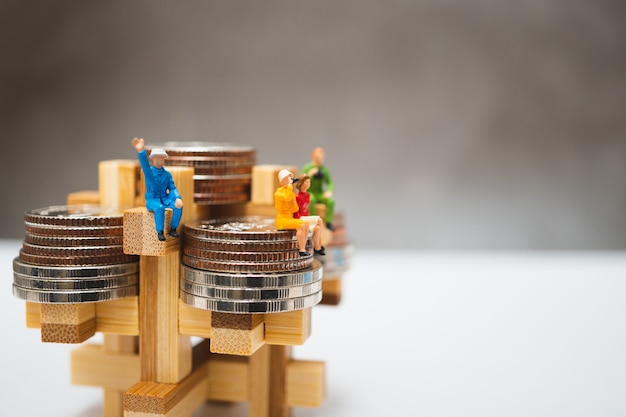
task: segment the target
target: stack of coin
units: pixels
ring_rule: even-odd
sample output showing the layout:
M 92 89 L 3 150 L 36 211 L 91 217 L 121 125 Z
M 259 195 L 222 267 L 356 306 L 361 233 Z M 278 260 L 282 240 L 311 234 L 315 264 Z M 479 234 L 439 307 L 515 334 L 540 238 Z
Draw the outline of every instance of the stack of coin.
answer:
M 235 219 L 213 220 L 198 220 L 184 225 L 183 260 L 181 268 L 181 299 L 186 303 L 198 308 L 221 312 L 238 313 L 266 313 L 296 310 L 316 305 L 321 299 L 321 289 L 322 267 L 319 261 L 314 260 L 313 255 L 300 256 L 295 230 L 276 230 L 273 218 L 251 216 Z M 310 239 L 307 250 L 312 253 Z
M 167 142 L 159 144 L 153 144 L 145 147 L 149 150 L 156 148 L 163 148 L 169 156 L 164 163 L 168 166 L 190 166 L 194 168 L 194 202 L 203 205 L 211 205 L 241 203 L 250 200 L 250 189 L 252 169 L 256 161 L 256 151 L 253 147 L 206 142 Z
M 68 205 L 66 206 L 53 206 L 29 211 L 24 215 L 26 232 L 22 248 L 13 262 L 14 279 L 13 284 L 13 294 L 18 298 L 33 302 L 48 303 L 82 303 L 104 301 L 138 295 L 138 257 L 134 255 L 126 255 L 123 251 L 123 212 L 119 210 L 108 210 L 99 206 L 87 205 Z
M 322 262 L 326 276 L 333 276 L 340 275 L 344 272 L 349 269 L 351 259 L 353 252 L 353 247 L 348 237 L 347 229 L 345 223 L 345 217 L 343 213 L 338 212 L 334 214 L 333 221 L 334 230 L 331 241 L 325 245 L 326 256 L 315 256 Z

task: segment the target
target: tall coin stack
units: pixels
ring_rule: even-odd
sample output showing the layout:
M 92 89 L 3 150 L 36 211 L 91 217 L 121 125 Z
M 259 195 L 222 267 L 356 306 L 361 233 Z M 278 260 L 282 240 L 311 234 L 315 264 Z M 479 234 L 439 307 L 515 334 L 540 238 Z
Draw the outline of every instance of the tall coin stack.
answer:
M 212 205 L 241 203 L 249 201 L 252 169 L 256 161 L 256 152 L 254 148 L 247 146 L 239 146 L 228 144 L 221 144 L 206 142 L 167 142 L 146 146 L 147 149 L 162 148 L 169 154 L 164 163 L 169 166 L 189 166 L 194 168 L 194 202 L 201 205 Z
M 23 300 L 40 303 L 87 303 L 111 300 L 138 295 L 139 265 L 137 256 L 123 254 L 123 213 L 119 211 L 110 211 L 98 206 L 84 205 L 68 205 L 66 206 L 53 206 L 29 211 L 24 215 L 26 232 L 22 248 L 13 262 L 14 279 L 13 284 L 13 294 Z
M 312 255 L 300 256 L 294 230 L 276 230 L 273 218 L 250 216 L 236 219 L 220 220 L 198 220 L 184 225 L 183 260 L 181 267 L 181 301 L 198 308 L 225 313 L 268 313 L 298 310 L 318 304 L 321 299 L 322 266 Z M 307 250 L 312 253 L 310 239 Z

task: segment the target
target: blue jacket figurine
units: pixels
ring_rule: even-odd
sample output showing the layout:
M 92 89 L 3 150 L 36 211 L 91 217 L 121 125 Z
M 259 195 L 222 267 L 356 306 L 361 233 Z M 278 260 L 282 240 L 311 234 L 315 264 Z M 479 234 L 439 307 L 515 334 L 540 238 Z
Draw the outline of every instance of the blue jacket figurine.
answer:
M 144 175 L 146 186 L 146 191 L 145 195 L 146 203 L 146 207 L 149 211 L 154 212 L 155 218 L 155 225 L 159 241 L 165 241 L 164 228 L 165 209 L 169 208 L 173 210 L 169 235 L 173 237 L 178 237 L 177 228 L 179 225 L 182 214 L 183 202 L 174 182 L 171 173 L 164 168 L 164 162 L 168 155 L 163 149 L 154 148 L 150 153 L 151 165 L 144 147 L 144 139 L 140 138 L 134 138 L 132 143 L 137 151 L 140 164 Z

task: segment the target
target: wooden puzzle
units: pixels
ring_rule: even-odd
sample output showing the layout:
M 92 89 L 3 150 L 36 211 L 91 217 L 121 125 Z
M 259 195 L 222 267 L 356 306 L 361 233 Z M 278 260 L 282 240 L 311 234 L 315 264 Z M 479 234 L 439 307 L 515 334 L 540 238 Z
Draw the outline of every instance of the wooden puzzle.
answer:
M 25 245 L 13 262 L 14 295 L 26 301 L 26 327 L 40 329 L 42 342 L 82 344 L 71 353 L 72 383 L 102 388 L 104 394 L 103 407 L 105 417 L 188 416 L 205 401 L 248 402 L 249 417 L 288 416 L 292 407 L 319 407 L 325 396 L 325 365 L 323 361 L 293 359 L 291 347 L 304 344 L 311 333 L 313 309 L 319 304 L 338 305 L 341 299 L 341 278 L 349 266 L 351 249 L 342 212 L 333 213 L 332 230 L 324 227 L 322 236 L 326 256 L 315 255 L 309 238 L 307 257 L 295 245 L 295 234 L 272 228 L 268 219 L 274 218 L 273 193 L 279 187 L 277 174 L 284 168 L 298 174 L 299 170 L 291 165 L 257 165 L 254 148 L 206 144 L 168 143 L 163 146 L 169 155 L 166 165 L 184 202 L 178 237 L 169 236 L 172 209 L 165 210 L 165 240 L 160 240 L 155 229 L 155 214 L 146 208 L 144 175 L 137 160 L 103 160 L 98 167 L 98 190 L 78 191 L 67 196 L 67 205 L 34 210 L 25 213 Z M 97 332 L 103 334 L 101 345 L 88 342 Z M 325 207 L 320 203 L 315 209 L 324 219 Z M 258 229 L 245 229 L 249 223 Z

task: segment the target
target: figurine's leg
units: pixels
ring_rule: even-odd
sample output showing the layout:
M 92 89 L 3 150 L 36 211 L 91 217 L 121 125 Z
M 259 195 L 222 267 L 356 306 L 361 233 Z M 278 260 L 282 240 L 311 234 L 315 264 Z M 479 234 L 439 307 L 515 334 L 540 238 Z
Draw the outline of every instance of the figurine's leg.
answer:
M 179 226 L 182 215 L 182 208 L 179 208 L 173 207 L 173 213 L 172 218 L 170 224 L 171 229 L 175 229 Z
M 303 223 L 303 224 L 299 226 L 296 230 L 296 237 L 299 245 L 299 249 L 300 255 L 304 255 L 302 256 L 308 255 L 308 252 L 306 252 L 306 245 L 308 238 L 308 234 L 309 228 L 308 223 Z

